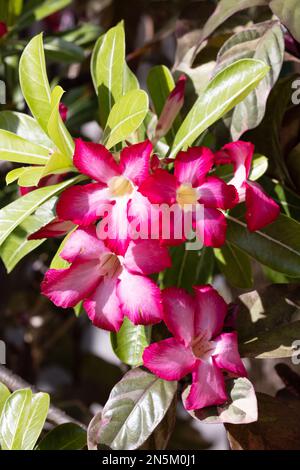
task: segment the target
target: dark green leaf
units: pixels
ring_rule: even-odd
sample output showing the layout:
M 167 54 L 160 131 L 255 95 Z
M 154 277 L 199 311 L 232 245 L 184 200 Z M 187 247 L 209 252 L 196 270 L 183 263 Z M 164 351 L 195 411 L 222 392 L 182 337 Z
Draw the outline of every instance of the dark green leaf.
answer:
M 35 450 L 80 450 L 87 445 L 87 435 L 85 431 L 79 426 L 73 423 L 65 423 L 56 427 L 52 430 L 41 440 Z

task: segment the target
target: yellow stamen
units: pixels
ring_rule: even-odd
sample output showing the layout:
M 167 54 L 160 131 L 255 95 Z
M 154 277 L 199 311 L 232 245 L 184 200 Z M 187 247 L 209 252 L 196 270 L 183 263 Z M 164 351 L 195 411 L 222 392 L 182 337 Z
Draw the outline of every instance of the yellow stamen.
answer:
M 184 183 L 180 185 L 181 186 L 177 189 L 176 196 L 176 200 L 180 207 L 184 209 L 185 204 L 186 205 L 192 205 L 197 203 L 198 198 L 196 189 L 194 189 L 190 183 Z
M 121 175 L 122 176 L 117 176 L 113 177 L 109 180 L 108 185 L 110 192 L 113 197 L 122 197 L 120 196 L 128 195 L 132 193 L 134 188 L 130 180 L 125 177 Z

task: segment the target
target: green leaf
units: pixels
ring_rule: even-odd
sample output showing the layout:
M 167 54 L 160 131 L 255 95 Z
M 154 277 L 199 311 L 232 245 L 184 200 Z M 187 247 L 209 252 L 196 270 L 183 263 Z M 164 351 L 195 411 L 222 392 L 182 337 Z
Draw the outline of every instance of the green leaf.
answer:
M 126 316 L 118 333 L 111 333 L 111 343 L 115 354 L 122 362 L 131 366 L 137 366 L 143 364 L 142 355 L 145 347 L 149 345 L 151 328 L 140 325 L 133 325 L 129 319 Z
M 263 264 L 275 270 L 289 275 L 293 277 L 300 277 L 300 223 L 282 214 L 277 219 L 277 220 L 263 229 L 253 232 L 249 232 L 244 221 L 232 216 L 228 216 L 227 239 L 228 241 L 249 255 Z
M 244 289 L 251 288 L 253 283 L 252 273 L 250 260 L 248 256 L 242 251 L 227 241 L 221 248 L 215 248 L 214 252 L 218 262 L 218 265 L 221 271 L 225 276 L 229 283 L 235 287 Z
M 13 111 L 2 111 L 0 114 L 0 128 L 18 135 L 20 137 L 27 140 L 32 144 L 37 144 L 46 147 L 50 149 L 53 148 L 53 144 L 45 132 L 41 128 L 35 119 L 25 114 Z
M 2 411 L 6 401 L 10 395 L 11 394 L 7 387 L 3 384 L 0 381 L 0 417 L 2 412 Z
M 300 5 L 298 0 L 272 0 L 270 3 L 270 7 L 274 14 L 279 17 L 280 21 L 285 25 L 298 42 L 300 42 L 299 21 L 300 23 Z
M 37 240 L 27 240 L 28 236 L 41 228 L 54 219 L 55 215 L 54 210 L 57 198 L 53 197 L 39 207 L 35 213 L 24 220 L 10 235 L 4 242 L 0 248 L 0 255 L 8 273 L 10 273 L 19 262 L 23 258 L 43 243 L 45 239 Z
M 19 69 L 19 73 L 20 83 L 23 95 L 32 113 L 44 131 L 47 133 L 47 127 L 50 115 L 51 115 L 51 92 L 49 82 L 47 76 L 43 46 L 42 33 L 32 38 L 24 50 L 20 60 Z
M 49 149 L 40 145 L 31 142 L 8 131 L 0 129 L 0 160 L 5 160 L 13 162 L 22 163 L 34 164 L 39 165 L 45 165 L 49 158 Z
M 100 114 L 100 124 L 104 129 L 108 117 L 114 105 L 120 98 L 123 94 L 125 59 L 125 39 L 123 22 L 112 28 L 105 34 L 100 37 L 96 43 L 91 58 L 91 72 L 94 85 L 99 100 Z
M 137 78 L 135 75 L 128 66 L 126 62 L 125 62 L 124 66 L 123 85 L 123 94 L 125 94 L 130 91 L 132 90 L 139 89 L 139 83 Z
M 138 448 L 144 443 L 164 417 L 172 401 L 177 388 L 177 382 L 165 381 L 143 370 L 136 368 L 127 373 L 118 384 L 114 387 L 106 404 L 103 409 L 99 432 L 100 443 L 105 444 L 115 450 L 130 450 Z
M 47 433 L 45 437 L 41 440 L 35 450 L 80 450 L 86 446 L 87 440 L 87 436 L 85 431 L 79 426 L 73 423 L 65 423 L 55 427 L 54 429 Z
M 170 251 L 172 260 L 172 267 L 167 269 L 160 276 L 161 286 L 165 288 L 175 286 L 187 289 L 188 291 L 192 291 L 192 286 L 199 284 L 205 284 L 210 282 L 212 276 L 214 264 L 214 258 L 212 249 L 204 246 L 201 251 L 191 250 L 187 250 L 185 244 L 183 244 L 177 247 L 172 247 Z
M 19 177 L 18 181 L 18 185 L 22 186 L 27 187 L 37 186 L 42 176 L 44 171 L 44 167 L 39 166 L 27 166 L 29 167 L 24 167 L 22 172 Z
M 148 95 L 142 90 L 132 90 L 118 100 L 113 107 L 109 115 L 104 133 L 104 142 L 106 147 L 110 148 L 127 138 L 131 134 L 141 125 L 147 114 L 148 110 Z
M 74 144 L 73 140 L 66 127 L 60 115 L 59 111 L 59 107 L 60 101 L 64 91 L 60 86 L 56 86 L 53 90 L 51 94 L 51 113 L 49 119 L 47 128 L 48 134 L 51 138 L 60 152 L 61 154 L 60 164 L 62 169 L 68 168 L 72 168 L 72 158 L 74 151 Z
M 237 318 L 237 328 L 239 339 L 239 349 L 242 356 L 263 358 L 286 357 L 291 357 L 293 354 L 292 344 L 294 340 L 299 338 L 299 330 L 300 322 L 296 320 L 300 310 L 300 303 L 299 284 L 275 284 L 240 295 L 235 301 L 239 308 L 239 314 Z
M 65 40 L 59 37 L 46 37 L 44 43 L 44 48 L 45 54 L 47 58 L 56 62 L 59 61 L 63 62 L 64 64 L 79 63 L 83 61 L 85 57 L 83 48 L 71 42 Z
M 23 13 L 20 17 L 16 26 L 17 31 L 18 30 L 22 29 L 35 22 L 47 17 L 52 14 L 64 8 L 70 4 L 72 0 L 43 0 L 41 3 L 39 0 L 38 4 L 35 0 L 30 0 L 27 4 L 24 9 Z
M 242 59 L 228 66 L 214 77 L 205 90 L 199 97 L 183 122 L 176 135 L 172 150 L 169 156 L 174 158 L 180 149 L 185 149 L 195 141 L 206 129 L 229 111 L 247 96 L 258 84 L 261 80 L 265 76 L 269 69 L 263 62 L 251 59 Z
M 153 105 L 156 114 L 159 117 L 163 109 L 165 103 L 169 95 L 175 86 L 175 83 L 172 75 L 170 71 L 165 65 L 159 65 L 152 68 L 149 72 L 147 79 L 147 85 Z M 170 146 L 172 142 L 181 123 L 180 117 L 177 117 L 166 137 L 167 142 Z
M 5 403 L 0 420 L 0 442 L 2 450 L 32 450 L 42 430 L 48 413 L 49 405 L 49 395 L 45 393 L 32 394 L 31 389 L 24 389 L 16 391 L 9 396 Z
M 216 69 L 218 72 L 230 64 L 239 59 L 250 58 L 261 60 L 270 66 L 270 70 L 259 84 L 241 103 L 237 105 L 233 113 L 231 125 L 231 133 L 234 140 L 238 140 L 241 135 L 246 131 L 255 127 L 262 121 L 265 112 L 267 99 L 272 88 L 277 80 L 280 73 L 283 61 L 284 51 L 284 39 L 282 30 L 279 22 L 275 20 L 257 24 L 234 35 L 223 45 L 218 54 Z
M 0 210 L 0 246 L 15 228 L 19 225 L 40 206 L 50 198 L 56 195 L 64 189 L 74 184 L 82 179 L 80 176 L 65 181 L 61 183 L 54 185 L 37 189 L 19 198 Z
M 257 405 L 257 401 L 254 388 L 250 381 L 246 377 L 242 377 L 235 379 L 226 380 L 226 389 L 228 397 L 228 401 L 224 404 L 219 406 L 213 406 L 201 409 L 188 411 L 192 417 L 205 423 L 214 424 L 228 423 L 237 424 L 245 424 L 257 421 L 258 414 Z M 188 386 L 183 393 L 182 397 L 184 402 L 189 393 L 191 386 Z

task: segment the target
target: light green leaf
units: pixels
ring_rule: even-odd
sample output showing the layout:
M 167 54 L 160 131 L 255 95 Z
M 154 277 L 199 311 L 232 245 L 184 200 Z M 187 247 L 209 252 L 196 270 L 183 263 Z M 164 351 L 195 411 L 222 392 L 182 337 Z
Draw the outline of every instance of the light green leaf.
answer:
M 34 144 L 37 144 L 46 147 L 50 149 L 53 148 L 53 144 L 47 135 L 42 129 L 35 119 L 28 115 L 14 111 L 2 111 L 0 114 L 0 128 L 13 133 L 25 139 Z
M 59 61 L 63 62 L 64 64 L 73 63 L 79 63 L 83 61 L 85 57 L 83 48 L 71 42 L 65 40 L 60 37 L 46 37 L 44 43 L 44 49 L 46 58 L 52 60 L 56 62 Z
M 50 399 L 48 393 L 37 393 L 33 395 L 31 401 L 30 411 L 23 430 L 23 435 L 21 447 L 22 450 L 32 450 L 34 447 L 42 430 L 48 414 Z
M 72 158 L 74 151 L 74 144 L 73 140 L 61 118 L 59 111 L 59 107 L 60 101 L 64 91 L 60 86 L 56 86 L 53 90 L 51 94 L 51 113 L 49 119 L 47 128 L 48 134 L 51 138 L 62 155 L 61 162 L 62 168 L 72 168 Z
M 44 131 L 47 132 L 47 127 L 50 115 L 51 115 L 51 92 L 49 82 L 47 76 L 43 46 L 42 33 L 41 33 L 31 39 L 25 48 L 21 57 L 19 67 L 19 71 L 20 83 L 23 95 L 32 113 Z
M 103 409 L 98 436 L 101 444 L 105 444 L 115 450 L 132 450 L 138 448 L 144 443 L 164 417 L 172 401 L 177 388 L 177 382 L 165 381 L 143 370 L 136 368 L 127 373 L 118 384 L 114 387 L 106 404 Z
M 37 186 L 42 176 L 44 171 L 44 167 L 39 166 L 30 166 L 23 169 L 25 170 L 20 174 L 18 181 L 18 185 L 26 187 L 30 187 Z
M 8 273 L 10 273 L 19 262 L 23 258 L 43 243 L 45 239 L 33 240 L 28 240 L 27 237 L 41 228 L 54 219 L 55 215 L 54 209 L 57 199 L 56 197 L 52 197 L 46 202 L 38 208 L 34 214 L 26 218 L 10 235 L 4 242 L 0 248 L 0 255 Z
M 300 42 L 299 21 L 300 23 L 300 5 L 298 0 L 272 0 L 270 3 L 270 7 L 274 14 L 279 17 L 280 21 L 285 25 L 298 42 Z
M 49 149 L 40 145 L 31 142 L 8 131 L 0 129 L 0 160 L 5 160 L 13 162 L 22 163 L 34 164 L 39 165 L 45 165 L 49 158 Z
M 267 99 L 271 90 L 278 78 L 283 63 L 284 47 L 284 39 L 280 24 L 277 20 L 257 24 L 234 35 L 223 45 L 218 54 L 216 70 L 219 71 L 230 64 L 239 59 L 251 58 L 261 60 L 267 64 L 270 68 L 269 72 L 259 84 L 241 103 L 237 105 L 233 113 L 231 125 L 231 133 L 234 140 L 237 140 L 244 132 L 257 126 L 262 121 L 265 111 Z
M 195 141 L 206 129 L 229 111 L 241 101 L 257 86 L 261 79 L 265 76 L 269 69 L 263 62 L 251 59 L 244 59 L 231 64 L 215 76 L 203 93 L 199 97 L 183 122 L 176 135 L 170 157 L 174 158 L 180 149 L 185 149 Z
M 86 446 L 87 442 L 87 433 L 79 426 L 73 423 L 64 423 L 56 427 L 46 434 L 46 435 L 39 443 L 35 450 L 80 450 Z
M 221 271 L 225 276 L 228 282 L 235 287 L 247 289 L 252 287 L 253 282 L 251 265 L 249 257 L 242 251 L 237 248 L 227 241 L 221 248 L 215 248 L 214 252 L 218 262 L 218 265 Z
M 125 58 L 125 39 L 123 22 L 112 28 L 105 34 L 100 37 L 96 43 L 91 58 L 91 72 L 94 85 L 99 100 L 100 114 L 100 123 L 103 129 L 113 106 L 120 98 L 123 94 Z
M 263 264 L 275 270 L 289 275 L 293 277 L 300 277 L 300 223 L 282 214 L 281 213 L 277 220 L 263 229 L 253 232 L 249 232 L 245 222 L 233 216 L 228 216 L 227 239 L 228 241 L 249 255 Z
M 126 316 L 118 333 L 111 333 L 111 341 L 112 347 L 116 355 L 122 362 L 131 366 L 137 366 L 143 364 L 142 355 L 145 347 L 149 345 L 151 333 L 151 329 L 142 325 L 133 325 L 129 319 Z
M 141 125 L 147 114 L 148 110 L 148 95 L 142 90 L 132 90 L 118 100 L 113 107 L 109 115 L 104 133 L 104 143 L 107 148 L 110 148 L 127 138 L 131 134 Z
M 31 405 L 32 393 L 30 389 L 24 389 L 13 392 L 6 401 L 0 419 L 0 443 L 2 450 L 22 450 L 22 444 L 26 423 L 29 417 Z
M 7 399 L 10 395 L 11 394 L 7 387 L 3 384 L 0 381 L 0 417 L 4 406 Z
M 126 62 L 124 64 L 123 87 L 123 95 L 132 90 L 139 89 L 139 83 L 137 78 L 135 75 L 128 66 Z
M 228 401 L 224 405 L 207 407 L 202 409 L 188 411 L 192 417 L 203 422 L 211 424 L 229 423 L 236 424 L 245 424 L 257 421 L 258 416 L 257 401 L 254 388 L 250 381 L 244 377 L 226 380 L 226 389 L 228 397 Z M 183 393 L 183 402 L 190 391 L 190 386 L 188 386 Z
M 8 185 L 17 180 L 28 167 L 19 167 L 9 171 L 6 175 L 6 184 Z
M 82 179 L 80 176 L 65 181 L 61 183 L 54 185 L 37 189 L 19 198 L 0 210 L 0 246 L 15 228 L 45 202 L 52 197 L 56 195 L 64 189 L 74 184 Z

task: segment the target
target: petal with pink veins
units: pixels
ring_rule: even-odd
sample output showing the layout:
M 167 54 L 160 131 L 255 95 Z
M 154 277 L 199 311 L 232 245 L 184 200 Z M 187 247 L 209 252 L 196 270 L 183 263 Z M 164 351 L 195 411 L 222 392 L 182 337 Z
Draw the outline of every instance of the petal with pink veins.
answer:
M 250 231 L 254 231 L 259 230 L 271 223 L 275 221 L 279 215 L 280 211 L 279 205 L 270 197 L 265 193 L 259 184 L 252 182 L 247 182 L 245 186 L 246 186 L 246 218 L 247 226 Z
M 225 301 L 211 285 L 194 286 L 196 308 L 195 309 L 195 338 L 202 332 L 207 332 L 209 340 L 212 339 L 222 331 L 228 307 Z
M 94 325 L 100 328 L 110 331 L 118 331 L 122 325 L 123 319 L 123 315 L 120 306 L 120 302 L 117 293 L 117 287 L 118 279 L 114 278 L 104 277 L 101 281 L 91 297 L 84 301 L 83 306 L 86 311 L 88 316 Z
M 82 173 L 99 182 L 106 183 L 113 177 L 120 175 L 120 170 L 112 155 L 103 145 L 84 141 L 80 139 L 75 139 L 75 150 L 73 160 L 75 167 Z
M 120 162 L 120 170 L 124 176 L 138 186 L 144 181 L 149 174 L 150 160 L 151 152 L 152 154 L 153 147 L 150 141 L 146 140 L 147 141 L 141 143 L 135 144 L 125 148 L 121 151 Z
M 97 286 L 99 282 L 99 262 L 94 260 L 90 261 L 75 261 L 69 268 L 60 270 L 50 269 L 46 272 L 41 288 L 43 295 L 47 296 L 56 306 L 59 306 L 64 308 L 76 306 L 79 302 L 89 296 Z
M 144 325 L 153 324 L 160 322 L 162 318 L 161 291 L 154 281 L 146 277 L 139 275 L 129 273 L 125 268 L 119 277 L 120 281 L 117 290 L 118 296 L 120 300 L 123 313 L 125 315 L 136 325 L 140 324 Z
M 63 220 L 68 220 L 78 225 L 89 225 L 94 222 L 102 216 L 110 202 L 109 199 L 109 194 L 107 188 L 101 184 L 95 183 L 89 183 L 91 184 L 74 186 L 65 190 L 60 197 L 56 209 L 58 217 Z
M 215 363 L 213 358 L 210 358 L 207 362 L 199 361 L 192 374 L 192 384 L 188 395 L 184 402 L 184 405 L 187 410 L 195 410 L 214 405 L 220 405 L 227 401 L 227 394 L 226 394 L 224 378 L 222 372 Z
M 159 377 L 166 380 L 179 380 L 191 372 L 196 362 L 196 360 L 190 350 L 180 343 L 174 338 L 170 338 L 154 343 L 153 343 L 144 350 L 143 359 L 144 366 L 148 368 L 153 373 Z
M 204 216 L 195 221 L 196 228 L 196 232 L 201 241 L 204 235 L 204 239 L 203 241 L 205 246 L 218 247 L 222 246 L 226 240 L 226 234 L 227 224 L 226 219 L 223 213 L 217 209 L 204 207 Z
M 162 291 L 163 307 L 163 319 L 171 333 L 174 335 L 177 340 L 183 343 L 187 346 L 191 343 L 194 337 L 194 319 L 195 305 L 193 297 L 186 293 L 184 289 L 170 287 Z
M 139 190 L 142 194 L 148 198 L 151 203 L 156 204 L 160 204 L 164 203 L 168 204 L 172 204 L 176 202 L 176 190 L 178 185 L 175 176 L 171 174 L 167 171 L 162 169 L 157 169 L 152 175 L 148 176 L 144 182 L 140 186 Z
M 159 239 L 159 231 L 156 232 L 158 233 L 157 237 L 151 235 L 151 220 L 159 220 L 158 209 L 156 209 L 154 205 L 151 204 L 149 200 L 138 191 L 135 191 L 132 196 L 129 202 L 128 207 L 128 219 L 130 222 L 131 231 L 130 229 L 130 236 L 132 240 L 153 238 Z
M 234 330 L 233 332 L 226 332 L 219 335 L 214 341 L 216 345 L 213 355 L 216 364 L 220 369 L 224 369 L 238 376 L 245 377 L 247 376 L 247 372 L 244 365 L 242 361 L 238 349 L 237 334 Z
M 214 161 L 214 156 L 210 149 L 205 147 L 193 147 L 184 152 L 179 152 L 176 158 L 174 166 L 174 173 L 176 177 L 180 183 L 191 183 L 193 187 L 200 186 L 204 181 L 207 174 L 211 169 L 213 165 Z
M 167 248 L 160 245 L 158 241 L 154 240 L 139 240 L 136 242 L 131 241 L 125 254 L 124 259 L 124 264 L 127 270 L 134 274 L 141 274 L 148 275 L 162 271 L 171 266 L 171 260 Z
M 96 230 L 95 226 L 92 226 L 84 228 L 82 227 L 77 229 L 70 235 L 65 244 L 60 254 L 62 258 L 71 263 L 77 260 L 85 261 L 94 260 L 99 260 L 101 254 L 109 251 L 104 244 L 103 241 L 98 239 L 96 234 Z
M 28 240 L 33 240 L 47 238 L 59 237 L 64 235 L 75 228 L 75 224 L 73 222 L 67 221 L 62 220 L 57 217 L 55 219 L 40 229 L 29 236 L 28 235 Z
M 233 164 L 234 170 L 234 176 L 230 183 L 234 185 L 237 189 L 241 188 L 241 187 L 248 177 L 250 172 L 252 159 L 254 152 L 254 146 L 251 142 L 237 141 L 224 145 L 223 148 L 218 152 L 216 152 L 215 157 L 216 164 Z
M 111 206 L 107 214 L 98 225 L 97 230 L 98 237 L 103 240 L 105 240 L 108 247 L 117 254 L 124 255 L 130 242 L 129 231 L 130 228 L 128 218 L 128 197 L 124 196 L 116 198 L 114 205 Z
M 233 185 L 229 185 L 225 183 L 222 179 L 217 177 L 212 176 L 207 178 L 203 184 L 197 188 L 197 191 L 200 203 L 204 204 L 205 207 L 212 208 L 229 209 L 234 207 L 239 201 L 239 197 L 236 189 Z

